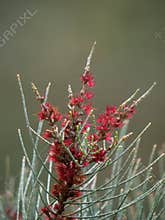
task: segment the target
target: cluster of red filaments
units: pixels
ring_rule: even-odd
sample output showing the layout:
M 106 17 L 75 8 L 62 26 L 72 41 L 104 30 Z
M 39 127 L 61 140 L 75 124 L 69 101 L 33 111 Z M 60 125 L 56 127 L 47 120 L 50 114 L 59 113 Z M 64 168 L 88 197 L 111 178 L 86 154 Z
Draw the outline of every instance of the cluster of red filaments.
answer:
M 68 112 L 64 115 L 59 112 L 57 108 L 48 103 L 41 103 L 41 112 L 39 112 L 38 116 L 40 120 L 44 120 L 48 122 L 49 127 L 42 136 L 52 142 L 49 151 L 49 160 L 54 164 L 53 168 L 58 180 L 52 187 L 51 194 L 55 199 L 57 201 L 52 205 L 42 208 L 42 212 L 47 220 L 54 219 L 59 220 L 76 219 L 71 216 L 66 217 L 65 212 L 65 203 L 69 200 L 80 197 L 82 193 L 78 190 L 78 186 L 84 182 L 86 178 L 84 173 L 84 169 L 94 163 L 105 162 L 108 157 L 108 153 L 115 144 L 113 136 L 114 136 L 114 131 L 122 127 L 126 119 L 130 119 L 133 115 L 135 111 L 135 107 L 133 104 L 129 106 L 124 105 L 118 108 L 115 106 L 107 106 L 105 112 L 101 114 L 95 120 L 94 113 L 95 109 L 92 104 L 93 92 L 91 92 L 91 88 L 95 86 L 95 82 L 93 76 L 89 71 L 85 71 L 81 77 L 82 88 L 78 94 L 74 96 L 70 86 L 68 90 L 69 94 Z

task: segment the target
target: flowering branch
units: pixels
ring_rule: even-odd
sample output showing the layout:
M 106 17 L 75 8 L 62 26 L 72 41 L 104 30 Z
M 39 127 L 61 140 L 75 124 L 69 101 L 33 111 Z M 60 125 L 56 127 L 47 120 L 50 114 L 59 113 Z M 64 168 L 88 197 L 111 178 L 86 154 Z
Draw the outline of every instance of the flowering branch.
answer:
M 115 136 L 115 131 L 122 128 L 126 119 L 131 119 L 135 112 L 135 104 L 127 105 L 127 102 L 123 104 L 118 108 L 115 106 L 107 106 L 105 112 L 101 114 L 96 118 L 95 123 L 90 123 L 90 118 L 95 109 L 91 102 L 94 94 L 89 90 L 95 86 L 94 78 L 90 71 L 90 65 L 92 56 L 96 43 L 94 43 L 88 57 L 84 72 L 80 78 L 82 85 L 82 87 L 77 95 L 73 94 L 70 84 L 68 88 L 69 95 L 68 112 L 65 114 L 60 113 L 58 109 L 49 103 L 43 103 L 43 98 L 38 91 L 34 84 L 31 85 L 36 96 L 36 99 L 40 101 L 41 105 L 41 110 L 38 115 L 40 121 L 46 120 L 49 127 L 43 135 L 42 139 L 50 145 L 49 155 L 49 159 L 54 165 L 54 171 L 57 175 L 58 183 L 55 183 L 52 188 L 51 193 L 57 200 L 55 204 L 42 208 L 43 214 L 49 219 L 74 219 L 74 216 L 65 216 L 66 209 L 65 208 L 66 201 L 71 201 L 75 198 L 80 198 L 81 192 L 76 186 L 84 185 L 86 181 L 85 169 L 99 163 L 106 163 L 109 159 L 109 153 L 111 149 L 127 139 L 132 133 L 130 133 L 119 140 Z M 31 131 L 37 135 L 37 133 L 33 129 L 29 127 Z M 46 140 L 51 140 L 52 142 L 48 141 Z M 53 210 L 53 212 L 49 210 Z

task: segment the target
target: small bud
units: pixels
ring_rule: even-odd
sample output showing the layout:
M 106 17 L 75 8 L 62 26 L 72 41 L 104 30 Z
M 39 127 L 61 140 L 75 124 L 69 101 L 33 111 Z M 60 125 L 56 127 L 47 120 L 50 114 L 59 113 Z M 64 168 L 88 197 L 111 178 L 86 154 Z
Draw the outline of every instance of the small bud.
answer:
M 41 96 L 37 88 L 33 82 L 30 84 L 32 85 L 32 89 L 35 95 L 37 100 L 41 101 L 42 104 L 44 100 L 44 96 Z

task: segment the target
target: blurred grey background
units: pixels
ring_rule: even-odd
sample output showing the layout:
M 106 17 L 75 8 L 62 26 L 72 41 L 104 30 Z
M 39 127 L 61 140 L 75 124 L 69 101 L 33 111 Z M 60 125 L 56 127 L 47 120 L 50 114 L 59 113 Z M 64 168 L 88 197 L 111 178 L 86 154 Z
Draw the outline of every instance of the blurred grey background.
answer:
M 66 109 L 67 85 L 71 82 L 75 91 L 78 90 L 80 84 L 79 79 L 84 67 L 87 55 L 93 42 L 97 40 L 97 45 L 92 64 L 92 71 L 94 74 L 97 82 L 95 90 L 96 94 L 95 101 L 98 111 L 103 110 L 106 104 L 119 104 L 126 98 L 136 89 L 140 87 L 144 91 L 156 80 L 157 86 L 149 97 L 140 104 L 137 114 L 132 121 L 130 127 L 136 134 L 151 120 L 152 126 L 144 136 L 141 145 L 141 154 L 144 164 L 153 145 L 157 142 L 159 149 L 165 140 L 165 121 L 164 117 L 165 107 L 165 92 L 164 87 L 165 75 L 165 1 L 163 0 L 87 0 L 80 1 L 72 0 L 68 1 L 64 0 L 56 1 L 44 0 L 36 1 L 18 1 L 0 0 L 0 95 L 1 99 L 0 118 L 0 182 L 1 190 L 3 190 L 5 174 L 5 159 L 8 155 L 10 159 L 10 174 L 18 178 L 22 151 L 18 141 L 17 128 L 22 128 L 25 138 L 27 130 L 25 125 L 18 86 L 16 79 L 16 74 L 21 73 L 28 106 L 29 114 L 34 127 L 37 121 L 36 114 L 39 110 L 31 90 L 30 82 L 34 81 L 42 92 L 49 81 L 53 82 L 49 100 L 57 106 L 63 113 Z

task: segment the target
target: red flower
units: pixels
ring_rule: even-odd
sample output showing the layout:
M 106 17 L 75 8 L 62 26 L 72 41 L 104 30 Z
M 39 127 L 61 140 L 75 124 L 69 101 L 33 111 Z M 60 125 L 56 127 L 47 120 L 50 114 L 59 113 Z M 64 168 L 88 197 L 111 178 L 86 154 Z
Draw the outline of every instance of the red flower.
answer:
M 98 131 L 103 132 L 108 132 L 111 128 L 110 127 L 109 120 L 110 120 L 109 116 L 108 116 L 104 114 L 100 114 L 97 120 L 98 125 L 99 124 L 96 128 Z
M 92 92 L 85 92 L 84 95 L 84 97 L 88 100 L 92 99 L 94 95 Z
M 135 106 L 131 106 L 129 107 L 125 106 L 124 110 L 126 113 L 126 117 L 127 119 L 131 119 L 132 118 L 136 111 Z
M 117 112 L 117 108 L 115 107 L 107 107 L 105 113 L 99 115 L 98 120 L 97 118 L 97 123 L 99 124 L 96 129 L 101 132 L 108 132 L 112 130 L 114 128 L 120 128 L 123 124 L 122 117 L 121 119 L 120 114 L 121 113 Z
M 105 139 L 107 142 L 111 142 L 112 140 L 111 133 L 106 133 L 105 138 Z
M 48 103 L 44 103 L 46 104 L 42 104 L 42 108 L 41 112 L 39 112 L 38 116 L 40 121 L 41 120 L 48 120 L 50 123 L 54 123 L 61 120 L 62 118 L 62 116 L 58 110 L 50 104 Z
M 45 113 L 44 115 L 44 111 L 43 113 L 42 111 L 38 113 L 38 116 L 39 120 L 45 120 L 46 118 Z
M 53 137 L 52 133 L 54 133 L 52 131 L 48 130 L 46 130 L 43 135 L 43 138 L 48 139 Z
M 55 142 L 50 146 L 49 155 L 49 161 L 58 162 L 60 161 L 63 151 L 63 149 L 61 145 L 57 140 L 56 142 Z
M 75 119 L 77 116 L 78 118 L 79 112 L 78 112 L 74 110 L 76 109 L 72 110 L 71 115 L 73 116 L 71 117 Z
M 48 208 L 49 207 L 43 207 L 42 209 L 41 207 L 41 212 L 47 216 L 48 217 L 50 217 L 49 211 L 50 212 Z
M 86 72 L 82 75 L 80 79 L 81 79 L 81 80 L 84 85 L 87 84 L 88 87 L 94 87 L 95 83 L 94 80 L 94 76 L 93 78 L 92 74 L 88 71 Z
M 97 123 L 104 125 L 106 125 L 108 122 L 109 118 L 110 117 L 105 114 L 101 114 L 98 116 Z
M 82 163 L 83 167 L 86 167 L 90 164 L 89 161 L 85 161 Z
M 115 106 L 107 106 L 106 109 L 106 115 L 111 115 L 116 113 L 117 109 L 117 107 Z
M 66 192 L 68 187 L 67 186 L 65 183 L 60 183 L 62 184 L 57 183 L 59 184 L 54 184 L 51 192 L 53 193 L 51 194 L 57 198 L 59 198 L 62 194 Z
M 71 183 L 75 174 L 76 170 L 73 162 L 72 161 L 68 164 L 70 165 L 66 165 L 63 163 L 56 163 L 55 168 L 57 174 L 60 181 L 65 181 L 63 182 Z
M 83 174 L 78 174 L 74 176 L 73 179 L 73 184 L 77 184 L 76 185 L 80 184 L 84 182 L 86 178 Z M 89 163 L 88 164 L 89 166 Z
M 79 105 L 84 101 L 82 97 L 80 96 L 76 97 L 74 97 L 70 100 L 70 104 L 73 106 Z
M 73 155 L 77 160 L 81 161 L 81 159 L 83 155 L 82 151 L 80 151 L 78 147 L 74 145 L 70 147 L 70 150 Z
M 96 134 L 92 134 L 88 136 L 88 140 L 91 142 L 97 142 L 99 140 L 99 136 Z
M 113 128 L 121 128 L 123 125 L 123 123 L 120 117 L 116 118 L 115 117 L 111 117 L 110 119 L 110 123 Z
M 68 138 L 63 141 L 65 145 L 65 146 L 69 147 L 73 142 L 74 141 L 70 138 Z
M 88 105 L 83 105 L 82 108 L 86 114 L 87 115 L 89 115 L 93 109 L 92 104 L 86 104 Z
M 81 196 L 83 194 L 78 190 L 72 190 L 69 192 L 69 196 L 71 199 L 76 198 Z
M 86 123 L 83 128 L 82 131 L 82 133 L 85 133 L 91 126 L 91 124 L 90 123 Z
M 106 159 L 106 155 L 107 151 L 103 149 L 99 150 L 101 151 L 96 152 L 93 156 L 92 161 L 95 162 L 104 162 Z
M 53 112 L 52 112 L 50 117 L 51 121 L 52 122 L 56 122 L 61 120 L 62 119 L 62 115 L 60 114 L 56 108 L 53 108 Z

